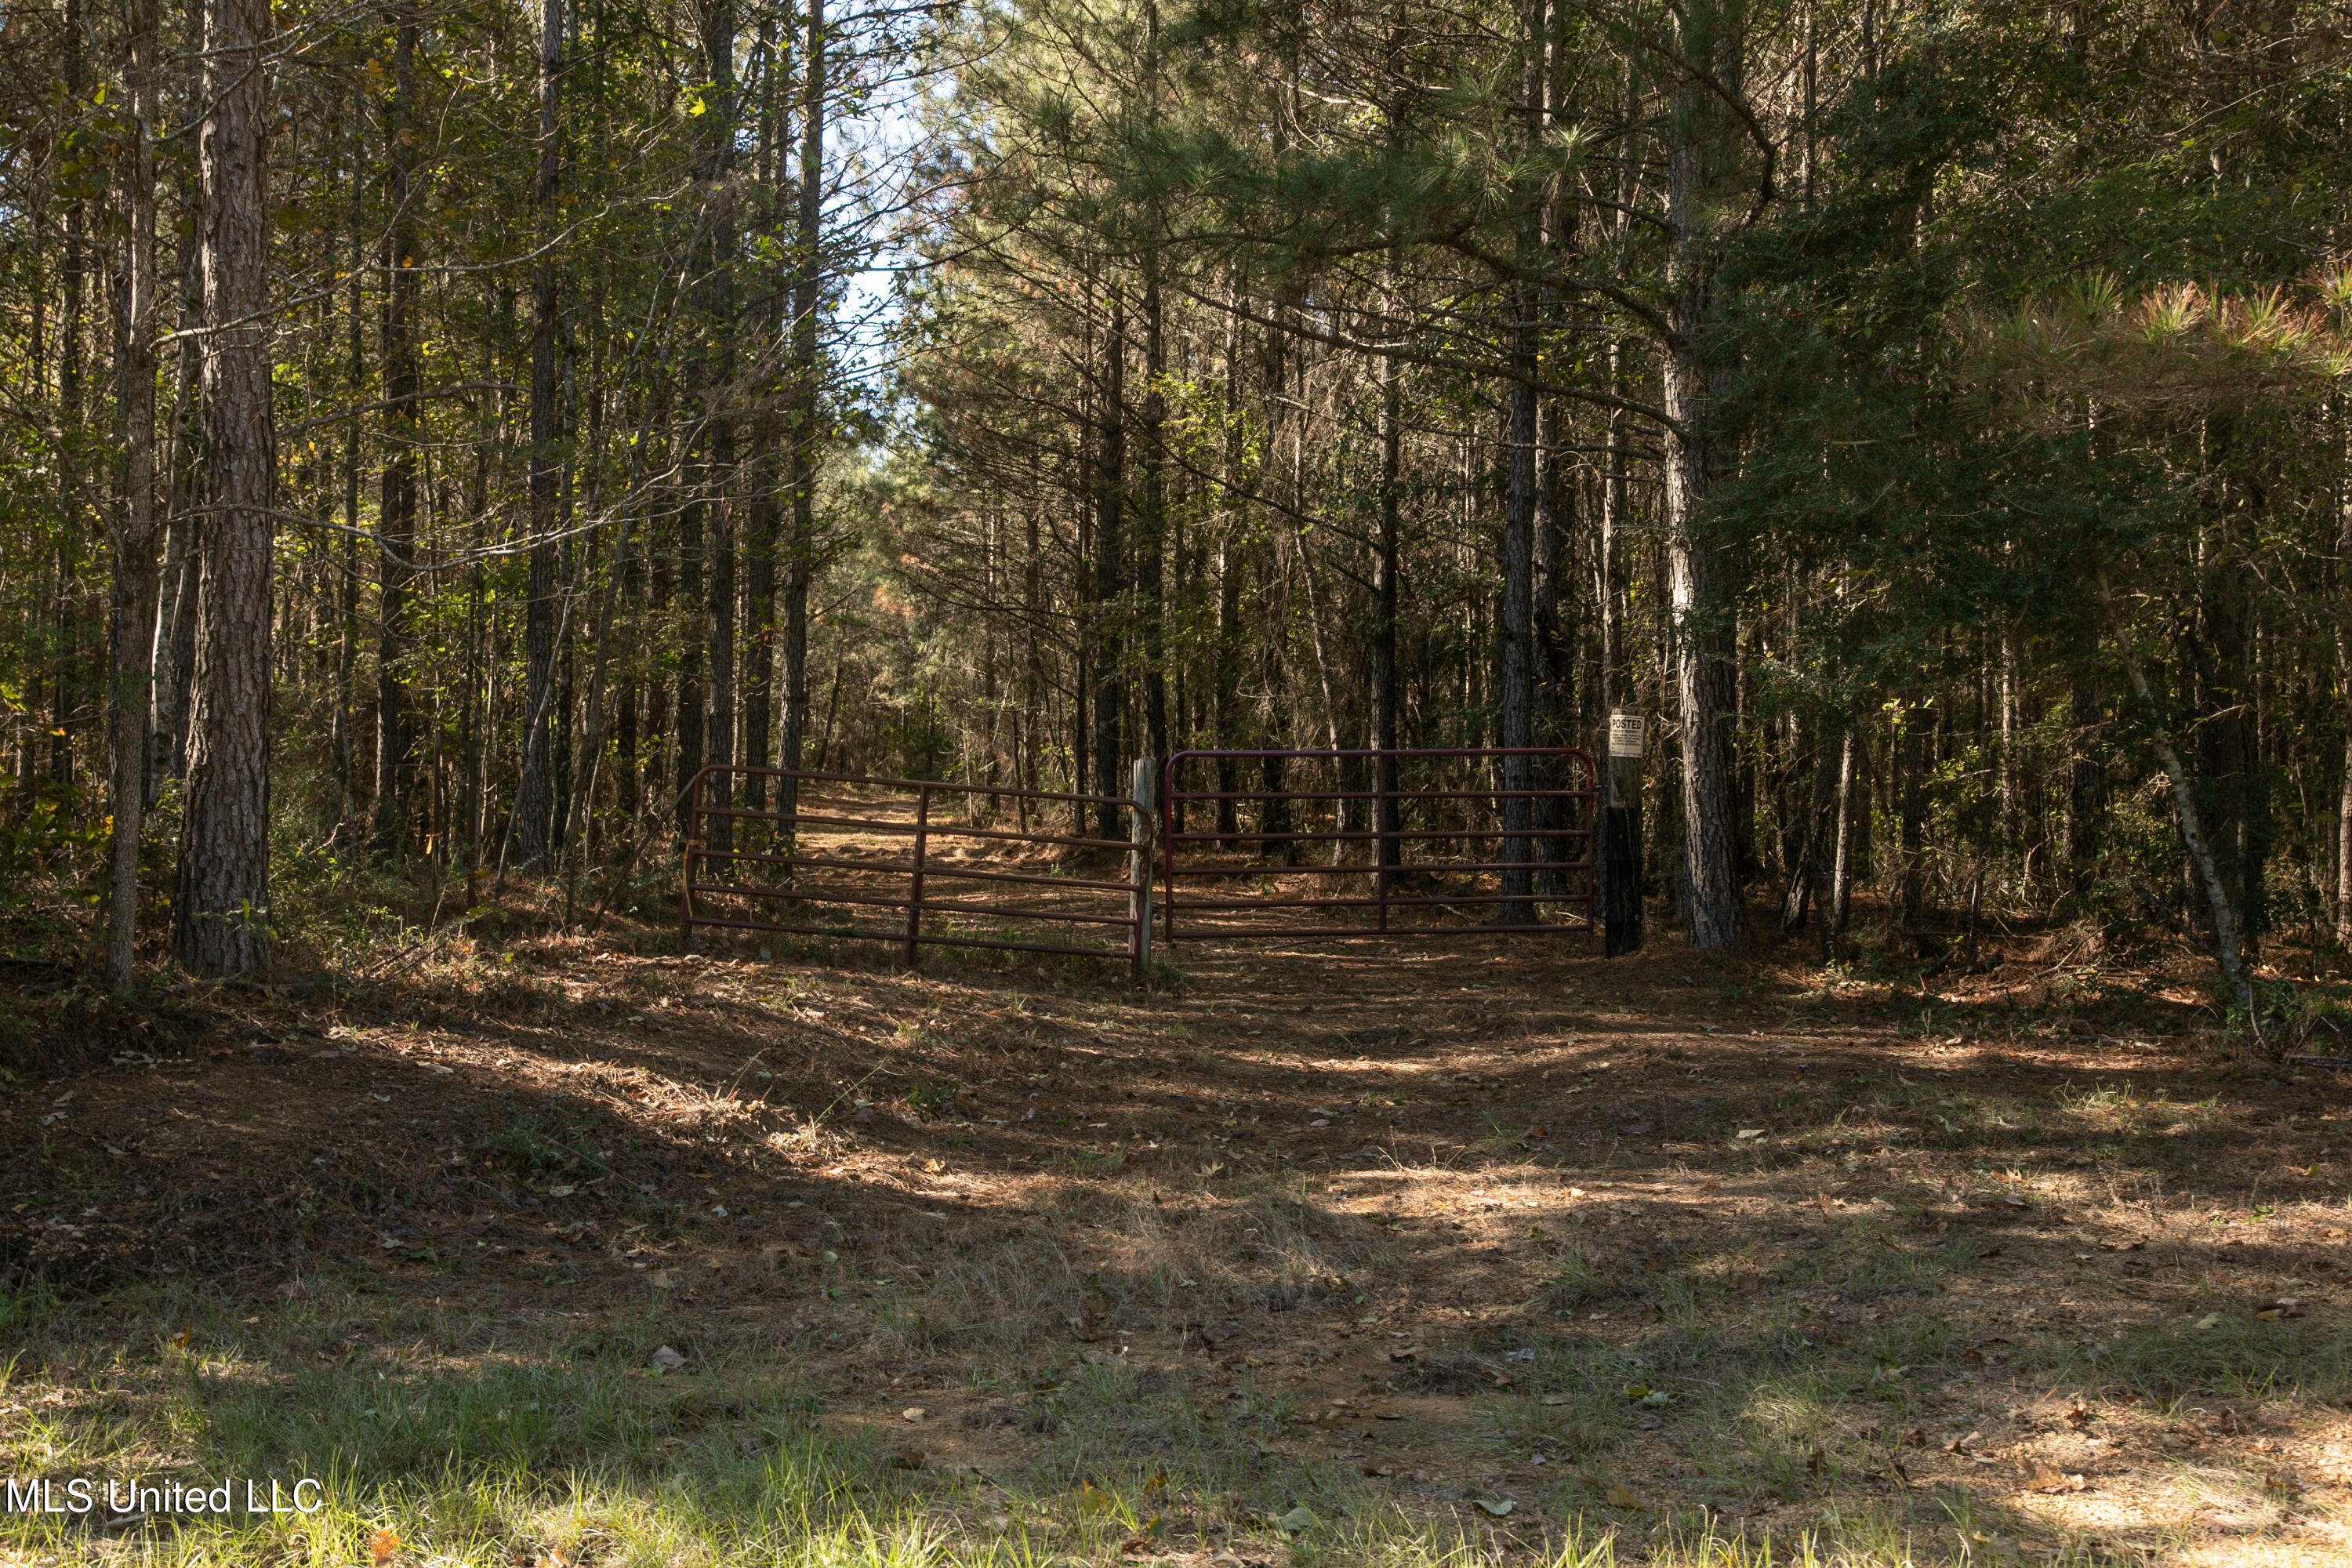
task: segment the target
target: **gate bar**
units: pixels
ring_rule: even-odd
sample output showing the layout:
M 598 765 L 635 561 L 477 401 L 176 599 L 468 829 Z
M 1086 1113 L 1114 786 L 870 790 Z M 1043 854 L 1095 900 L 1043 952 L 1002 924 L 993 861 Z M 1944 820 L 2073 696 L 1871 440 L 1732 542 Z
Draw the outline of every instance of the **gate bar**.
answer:
M 1374 878 L 1374 898 L 1280 900 L 1216 900 L 1216 908 L 1310 908 L 1371 907 L 1377 910 L 1377 933 L 1391 933 L 1390 909 L 1421 901 L 1390 896 L 1391 878 L 1402 870 L 1588 871 L 1588 888 L 1580 894 L 1469 896 L 1433 901 L 1444 904 L 1486 903 L 1580 904 L 1587 910 L 1586 929 L 1594 924 L 1595 893 L 1590 882 L 1591 828 L 1418 829 L 1397 827 L 1391 803 L 1405 800 L 1475 800 L 1560 799 L 1596 801 L 1597 771 L 1588 752 L 1575 747 L 1517 747 L 1514 748 L 1202 749 L 1173 752 L 1163 765 L 1160 795 L 1165 939 L 1175 942 L 1179 844 L 1270 844 L 1376 842 L 1380 847 L 1370 866 L 1186 868 L 1185 876 L 1361 873 Z M 1180 826 L 1179 809 L 1184 801 L 1232 799 L 1277 801 L 1375 801 L 1376 827 L 1370 831 L 1290 832 L 1185 832 Z M 1180 766 L 1191 761 L 1260 761 L 1310 759 L 1339 766 L 1357 758 L 1372 762 L 1375 788 L 1368 791 L 1181 791 L 1178 786 Z M 1572 759 L 1582 766 L 1582 787 L 1419 791 L 1395 787 L 1395 763 L 1420 759 L 1496 761 L 1517 757 Z M 1497 840 L 1522 845 L 1538 838 L 1583 843 L 1587 854 L 1580 860 L 1402 864 L 1393 858 L 1402 840 Z M 1305 936 L 1375 934 L 1361 927 L 1297 929 L 1255 928 L 1205 931 L 1203 936 Z M 1538 924 L 1393 928 L 1396 935 L 1579 929 Z

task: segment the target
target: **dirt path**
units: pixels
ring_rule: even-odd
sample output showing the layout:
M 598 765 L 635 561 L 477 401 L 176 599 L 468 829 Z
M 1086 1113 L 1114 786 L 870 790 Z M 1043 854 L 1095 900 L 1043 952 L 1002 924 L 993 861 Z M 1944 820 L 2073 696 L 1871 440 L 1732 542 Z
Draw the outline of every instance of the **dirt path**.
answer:
M 1244 1465 L 1345 1467 L 1398 1502 L 1528 1538 L 1571 1511 L 1636 1531 L 1675 1517 L 1784 1538 L 1869 1520 L 1991 1560 L 2040 1549 L 2211 1563 L 2342 1562 L 2352 1548 L 2344 1080 L 2227 1072 L 2196 1047 L 2194 1010 L 2158 993 L 2084 1011 L 2027 994 L 1926 996 L 1861 983 L 1816 992 L 1811 972 L 1664 952 L 1605 965 L 1579 948 L 1480 938 L 1443 948 L 1330 943 L 1298 952 L 1180 950 L 1175 979 L 1139 994 L 1094 970 L 792 966 L 549 942 L 499 963 L 436 962 L 394 989 L 268 994 L 187 1008 L 99 1072 L 9 1085 L 0 1101 L 0 1261 L 86 1290 L 199 1276 L 234 1296 L 352 1293 L 473 1312 L 507 1336 L 656 1335 L 692 1360 L 783 1354 L 827 1403 L 824 1422 L 909 1445 L 925 1468 L 985 1476 L 1045 1464 L 1084 1432 L 1073 1378 L 1118 1377 L 1123 1400 L 1182 1404 Z M 1165 1428 L 1103 1429 L 1105 1462 L 1148 1463 L 1175 1441 Z M 325 1350 L 366 1351 L 356 1310 Z

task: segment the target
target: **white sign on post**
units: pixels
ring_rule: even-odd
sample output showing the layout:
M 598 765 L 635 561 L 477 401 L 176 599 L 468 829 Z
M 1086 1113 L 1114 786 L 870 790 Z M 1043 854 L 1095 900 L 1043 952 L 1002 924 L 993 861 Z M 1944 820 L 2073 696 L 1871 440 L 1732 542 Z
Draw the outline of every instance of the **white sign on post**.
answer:
M 1638 758 L 1643 755 L 1644 725 L 1642 714 L 1633 710 L 1616 709 L 1611 711 L 1609 721 L 1608 750 L 1611 757 Z

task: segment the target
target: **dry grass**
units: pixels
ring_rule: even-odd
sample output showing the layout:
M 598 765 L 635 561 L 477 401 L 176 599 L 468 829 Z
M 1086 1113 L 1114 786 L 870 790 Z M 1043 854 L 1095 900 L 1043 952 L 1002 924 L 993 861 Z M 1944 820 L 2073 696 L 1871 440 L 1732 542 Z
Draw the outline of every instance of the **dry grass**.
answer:
M 1160 1552 L 1338 1563 L 1614 1560 L 1734 1566 L 1773 1562 L 2320 1563 L 2352 1555 L 2343 1085 L 2241 1071 L 2204 1048 L 2186 1003 L 2003 979 L 1924 997 L 1858 976 L 1660 954 L 1610 965 L 1529 944 L 1203 956 L 1146 994 L 1079 972 L 887 972 L 545 943 L 506 958 L 450 942 L 379 988 L 227 996 L 156 1028 L 158 1060 L 12 1088 L 0 1102 L 5 1256 L 61 1284 L 11 1286 L 0 1440 L 17 1476 L 125 1464 L 183 1471 L 334 1461 L 349 1530 L 380 1515 L 452 1561 L 509 1561 L 516 1542 L 593 1562 L 1024 1562 Z M 103 1549 L 127 1560 L 287 1555 L 284 1542 L 126 1532 Z M 350 1531 L 286 1559 L 351 1561 Z M 654 1378 L 646 1357 L 667 1343 L 689 1364 Z M 13 1524 L 23 1554 L 71 1544 Z

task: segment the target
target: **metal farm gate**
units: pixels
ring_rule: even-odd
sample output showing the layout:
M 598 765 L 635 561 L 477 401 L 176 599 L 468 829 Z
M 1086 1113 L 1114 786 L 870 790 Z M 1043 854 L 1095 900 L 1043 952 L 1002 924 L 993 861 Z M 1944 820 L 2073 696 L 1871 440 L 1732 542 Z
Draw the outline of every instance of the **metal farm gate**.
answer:
M 953 945 L 1046 954 L 1124 959 L 1139 977 L 1148 955 L 1150 870 L 1149 812 L 1126 797 L 716 764 L 700 770 L 689 785 L 681 889 L 680 930 L 688 939 L 699 928 L 895 942 L 911 968 L 925 946 Z M 1129 824 L 1125 840 L 1051 830 L 1049 811 L 1080 825 L 1108 807 Z M 1080 936 L 1099 933 L 1111 944 L 1082 944 Z M 1038 940 L 1040 926 L 1060 940 Z
M 1396 935 L 1437 936 L 1592 930 L 1597 886 L 1592 855 L 1596 773 L 1591 756 L 1572 747 L 1370 751 L 1189 751 L 1168 759 L 1159 787 L 1161 926 L 1165 941 Z
M 1136 767 L 1133 795 L 1121 796 L 729 765 L 704 767 L 689 784 L 681 882 L 680 931 L 734 931 L 894 942 L 910 967 L 929 945 L 1124 960 L 1139 977 L 1150 955 L 1155 850 L 1165 941 L 1472 935 L 1593 930 L 1595 765 L 1582 750 L 1553 747 L 1372 751 L 1191 751 Z M 1128 826 L 1125 839 L 1085 831 L 1086 819 L 1108 815 Z

